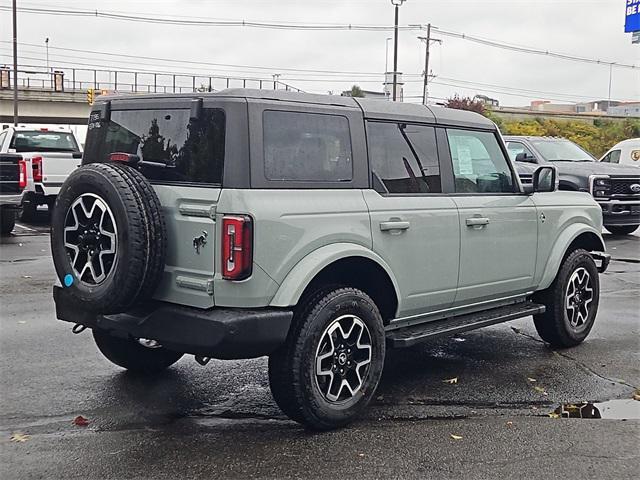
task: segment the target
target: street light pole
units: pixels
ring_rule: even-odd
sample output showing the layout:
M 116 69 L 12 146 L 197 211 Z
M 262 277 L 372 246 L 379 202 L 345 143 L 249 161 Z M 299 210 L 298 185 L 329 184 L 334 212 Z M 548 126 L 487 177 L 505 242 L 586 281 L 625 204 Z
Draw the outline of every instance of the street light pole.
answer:
M 46 69 L 48 73 L 49 71 L 49 39 L 48 36 L 45 40 L 46 52 Z
M 406 0 L 390 0 L 395 7 L 394 37 L 394 54 L 393 77 L 393 81 L 392 100 L 395 101 L 397 100 L 397 68 L 398 40 L 398 31 L 399 11 L 399 7 Z
M 388 55 L 389 41 L 392 40 L 392 37 L 388 37 L 386 38 L 385 47 L 385 75 L 388 71 Z
M 14 119 L 14 126 L 18 126 L 18 79 L 17 56 L 17 9 L 16 0 L 13 0 L 13 7 L 12 11 L 13 15 L 13 59 L 14 81 L 13 101 Z

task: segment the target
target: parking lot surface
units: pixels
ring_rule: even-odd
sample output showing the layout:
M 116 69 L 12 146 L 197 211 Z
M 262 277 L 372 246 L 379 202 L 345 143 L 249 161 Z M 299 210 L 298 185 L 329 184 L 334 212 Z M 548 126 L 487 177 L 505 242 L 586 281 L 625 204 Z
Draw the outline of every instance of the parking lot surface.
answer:
M 280 413 L 269 392 L 265 358 L 245 361 L 215 361 L 202 368 L 188 355 L 162 376 L 143 379 L 126 373 L 102 358 L 88 332 L 73 336 L 70 325 L 55 319 L 51 288 L 55 280 L 45 219 L 33 225 L 18 225 L 13 235 L 0 240 L 0 475 L 3 479 L 56 478 L 99 479 L 144 478 L 577 478 L 635 478 L 640 468 L 640 402 L 632 399 L 640 383 L 640 236 L 604 237 L 613 260 L 607 273 L 601 276 L 601 304 L 596 324 L 588 340 L 577 348 L 554 351 L 539 340 L 530 318 L 423 344 L 415 348 L 388 352 L 383 380 L 365 417 L 349 428 L 329 433 L 309 433 Z M 554 418 L 560 405 L 595 402 L 602 419 Z M 89 420 L 84 427 L 72 423 L 78 415 Z

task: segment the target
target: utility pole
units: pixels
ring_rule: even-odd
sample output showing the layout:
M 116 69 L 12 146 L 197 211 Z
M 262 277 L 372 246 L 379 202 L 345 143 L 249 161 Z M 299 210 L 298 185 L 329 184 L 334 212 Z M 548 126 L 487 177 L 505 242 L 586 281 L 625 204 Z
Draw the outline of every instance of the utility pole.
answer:
M 435 39 L 431 37 L 431 25 L 430 22 L 427 26 L 427 37 L 417 37 L 422 41 L 424 41 L 426 45 L 425 62 L 424 78 L 423 91 L 423 105 L 427 105 L 428 93 L 428 81 L 430 76 L 429 71 L 430 49 L 431 43 L 442 43 L 441 39 Z
M 393 79 L 392 100 L 396 102 L 397 96 L 397 77 L 398 43 L 398 33 L 399 11 L 399 6 L 406 0 L 390 0 L 395 7 L 394 37 L 394 56 L 393 75 Z
M 611 100 L 612 80 L 612 75 L 614 63 L 611 63 L 610 65 L 609 78 L 608 95 L 608 99 L 607 112 L 611 105 Z
M 16 0 L 13 0 L 13 11 L 12 9 L 13 17 L 13 59 L 14 81 L 13 101 L 14 119 L 14 126 L 18 126 L 18 80 L 17 57 L 17 9 Z

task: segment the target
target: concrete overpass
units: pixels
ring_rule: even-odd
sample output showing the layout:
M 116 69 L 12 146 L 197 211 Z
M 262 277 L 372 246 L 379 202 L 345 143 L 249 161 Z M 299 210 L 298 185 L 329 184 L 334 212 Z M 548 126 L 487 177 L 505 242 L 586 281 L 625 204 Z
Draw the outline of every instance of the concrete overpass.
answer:
M 18 103 L 19 109 L 19 123 L 52 123 L 86 125 L 90 110 L 85 91 L 67 92 L 57 92 L 28 89 L 19 89 Z M 12 90 L 2 89 L 0 93 L 0 124 L 13 124 L 13 94 Z

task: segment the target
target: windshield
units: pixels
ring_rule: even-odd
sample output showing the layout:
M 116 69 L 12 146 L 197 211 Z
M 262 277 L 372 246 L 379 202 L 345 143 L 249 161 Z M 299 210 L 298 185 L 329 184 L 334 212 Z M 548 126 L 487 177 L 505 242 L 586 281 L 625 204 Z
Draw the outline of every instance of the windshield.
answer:
M 57 132 L 39 131 L 16 131 L 11 141 L 10 148 L 15 149 L 16 153 L 31 152 L 74 152 L 79 150 L 73 134 L 65 132 Z
M 557 161 L 591 162 L 596 160 L 591 155 L 574 143 L 566 139 L 548 140 L 536 140 L 532 139 L 531 142 L 545 160 L 550 162 Z

